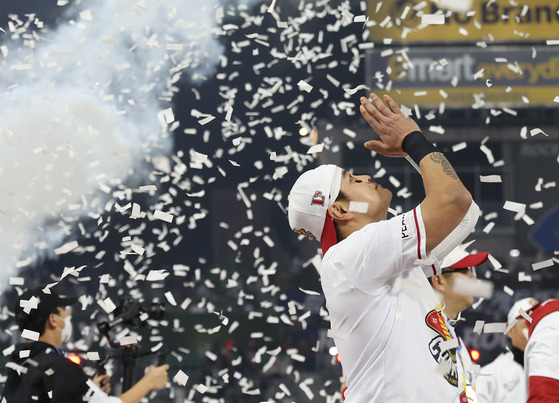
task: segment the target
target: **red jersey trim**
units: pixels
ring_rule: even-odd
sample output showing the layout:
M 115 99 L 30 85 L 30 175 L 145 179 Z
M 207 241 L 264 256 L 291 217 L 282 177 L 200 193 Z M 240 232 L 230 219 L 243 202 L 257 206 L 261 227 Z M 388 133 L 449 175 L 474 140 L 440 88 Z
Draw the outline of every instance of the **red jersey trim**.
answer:
M 527 322 L 529 332 L 529 336 L 531 336 L 539 321 L 549 314 L 554 312 L 559 311 L 559 300 L 551 299 L 542 303 L 535 305 L 529 312 L 532 319 L 531 323 Z
M 416 228 L 418 242 L 417 249 L 417 253 L 418 259 L 422 259 L 421 254 L 421 241 L 420 228 L 419 228 L 416 210 L 415 207 L 413 211 L 414 215 L 414 220 Z
M 544 403 L 559 402 L 559 380 L 553 378 L 538 376 L 529 376 L 529 394 L 528 398 L 527 403 Z

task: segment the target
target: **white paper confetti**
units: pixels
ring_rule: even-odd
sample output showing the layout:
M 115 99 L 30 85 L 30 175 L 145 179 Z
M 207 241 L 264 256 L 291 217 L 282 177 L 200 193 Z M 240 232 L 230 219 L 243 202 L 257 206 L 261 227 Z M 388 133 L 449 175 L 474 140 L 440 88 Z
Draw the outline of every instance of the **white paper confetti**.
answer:
M 309 84 L 306 82 L 302 80 L 301 79 L 298 83 L 298 86 L 300 90 L 305 91 L 309 93 L 312 91 L 313 87 Z
M 173 217 L 174 218 L 172 214 L 160 211 L 161 210 L 156 210 L 154 213 L 154 218 L 157 219 L 170 223 L 173 221 Z
M 331 329 L 330 328 L 327 332 L 327 337 L 334 339 L 344 340 L 348 340 L 349 338 L 349 334 L 339 331 Z
M 440 347 L 441 351 L 446 351 L 450 349 L 457 348 L 459 344 L 458 339 L 456 338 L 452 338 L 441 342 L 439 345 L 439 349 Z
M 305 294 L 312 295 L 320 296 L 321 294 L 318 292 L 314 292 L 316 291 L 301 289 L 303 288 L 299 287 L 299 290 L 305 293 Z
M 189 378 L 190 377 L 186 374 L 181 370 L 180 369 L 174 377 L 173 376 L 173 381 L 178 384 L 182 386 L 185 386 L 187 383 Z
M 445 16 L 442 14 L 423 14 L 421 17 L 421 24 L 430 25 L 441 25 L 445 23 Z
M 467 147 L 467 143 L 466 142 L 463 142 L 456 144 L 452 146 L 452 151 L 455 152 L 459 151 L 466 148 Z
M 501 176 L 499 175 L 488 175 L 486 176 L 480 175 L 480 182 L 485 183 L 501 183 L 502 181 Z
M 164 294 L 164 295 L 167 300 L 168 301 L 170 305 L 174 306 L 178 306 L 177 305 L 176 301 L 171 291 L 169 291 Z
M 75 249 L 79 246 L 77 241 L 71 241 L 54 250 L 55 254 L 59 255 L 61 254 L 65 254 Z
M 128 335 L 130 336 L 125 336 L 118 339 L 118 341 L 122 346 L 127 345 L 137 344 L 138 342 L 137 337 L 134 335 Z
M 104 300 L 98 300 L 97 302 L 100 307 L 107 313 L 111 313 L 112 312 L 116 309 L 116 306 L 109 297 Z
M 22 332 L 21 337 L 25 339 L 36 341 L 38 341 L 41 333 L 27 329 L 24 329 Z
M 483 332 L 486 333 L 503 333 L 506 329 L 507 325 L 506 322 L 502 322 L 498 323 L 485 323 Z
M 535 271 L 538 270 L 548 267 L 550 267 L 554 265 L 554 263 L 553 259 L 550 259 L 543 261 L 531 264 L 533 270 Z
M 477 334 L 481 335 L 481 333 L 483 329 L 485 322 L 480 320 L 477 320 L 474 326 L 473 332 L 477 333 Z
M 89 360 L 96 361 L 100 360 L 100 357 L 98 352 L 87 352 L 87 359 Z
M 488 281 L 468 278 L 461 276 L 455 279 L 454 286 L 454 290 L 460 293 L 474 296 L 478 297 L 489 298 L 493 295 L 493 283 Z
M 317 144 L 309 148 L 309 149 L 306 154 L 311 154 L 318 153 L 323 151 L 324 145 L 322 142 L 321 144 Z
M 24 278 L 22 277 L 10 277 L 9 281 L 9 285 L 21 286 L 24 285 Z

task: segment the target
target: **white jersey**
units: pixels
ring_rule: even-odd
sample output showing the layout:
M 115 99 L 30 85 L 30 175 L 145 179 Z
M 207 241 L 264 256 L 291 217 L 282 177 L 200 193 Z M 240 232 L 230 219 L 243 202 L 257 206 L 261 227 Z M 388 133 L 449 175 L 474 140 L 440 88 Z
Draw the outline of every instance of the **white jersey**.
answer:
M 476 380 L 476 391 L 479 403 L 525 403 L 528 397 L 527 390 L 527 386 L 523 366 L 514 360 L 514 356 L 512 352 L 507 352 L 501 354 L 491 363 L 481 368 L 480 373 Z
M 425 259 L 425 232 L 420 206 L 411 211 L 391 219 L 369 224 L 329 249 L 322 262 L 320 271 L 321 282 L 330 316 L 331 328 L 329 334 L 334 340 L 340 356 L 344 374 L 347 378 L 346 403 L 420 402 L 441 403 L 459 402 L 462 384 L 458 379 L 455 349 L 446 350 L 440 344 L 451 339 L 441 313 L 436 308 L 438 300 L 426 277 L 440 271 L 437 266 L 418 266 L 417 261 Z

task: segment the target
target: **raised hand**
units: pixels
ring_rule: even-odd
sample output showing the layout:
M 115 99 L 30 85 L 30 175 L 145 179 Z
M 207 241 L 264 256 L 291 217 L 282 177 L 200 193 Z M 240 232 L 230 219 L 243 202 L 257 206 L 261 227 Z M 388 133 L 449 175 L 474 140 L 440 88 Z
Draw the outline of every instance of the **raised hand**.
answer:
M 159 390 L 164 388 L 168 382 L 168 378 L 167 371 L 169 367 L 168 363 L 160 366 L 150 366 L 144 376 L 144 378 L 148 380 L 152 390 Z
M 402 113 L 398 105 L 394 102 L 390 96 L 384 94 L 384 99 L 387 105 L 374 93 L 369 94 L 374 104 L 364 97 L 361 98 L 360 113 L 379 136 L 381 140 L 371 140 L 363 144 L 365 147 L 384 156 L 391 157 L 403 157 L 407 155 L 402 148 L 402 141 L 409 133 L 421 130 L 415 121 Z

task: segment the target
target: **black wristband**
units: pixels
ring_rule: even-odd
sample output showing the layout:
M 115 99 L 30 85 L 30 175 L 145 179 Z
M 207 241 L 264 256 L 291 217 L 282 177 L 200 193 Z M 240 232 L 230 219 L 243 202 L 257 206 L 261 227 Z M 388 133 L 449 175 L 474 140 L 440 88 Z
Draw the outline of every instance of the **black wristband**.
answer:
M 402 146 L 403 151 L 407 153 L 413 160 L 418 166 L 420 162 L 426 155 L 435 152 L 439 152 L 439 150 L 431 143 L 426 139 L 420 131 L 414 131 L 406 136 L 403 141 Z

